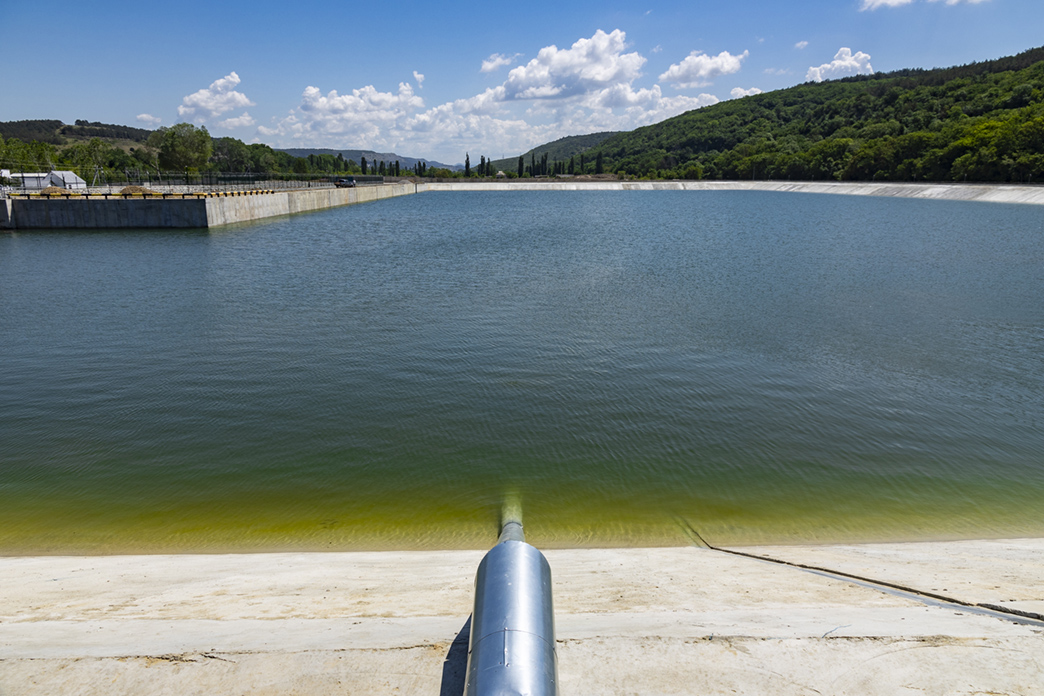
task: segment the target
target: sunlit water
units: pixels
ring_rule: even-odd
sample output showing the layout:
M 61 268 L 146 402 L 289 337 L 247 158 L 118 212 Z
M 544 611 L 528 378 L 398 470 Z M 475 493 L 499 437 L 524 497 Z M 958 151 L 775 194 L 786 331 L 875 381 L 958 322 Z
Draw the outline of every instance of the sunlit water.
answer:
M 685 544 L 695 530 L 711 544 L 1043 535 L 1044 522 L 1044 210 L 1036 207 L 747 192 L 437 192 L 212 231 L 19 232 L 0 236 L 0 553 L 484 547 L 495 540 L 498 509 L 509 490 L 522 496 L 528 540 L 542 546 Z

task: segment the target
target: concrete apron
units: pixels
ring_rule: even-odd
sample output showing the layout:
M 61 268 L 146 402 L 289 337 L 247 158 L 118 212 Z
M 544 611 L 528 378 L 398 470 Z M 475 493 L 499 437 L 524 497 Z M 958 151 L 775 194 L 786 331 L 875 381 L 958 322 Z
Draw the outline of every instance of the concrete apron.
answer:
M 1044 682 L 1044 622 L 921 596 L 920 591 L 962 602 L 1016 607 L 1028 614 L 1041 605 L 1044 539 L 741 549 L 742 555 L 702 548 L 546 550 L 552 568 L 562 694 L 815 693 L 891 694 L 922 689 L 925 693 L 1034 693 Z M 462 693 L 474 575 L 485 551 L 0 558 L 0 693 L 23 694 L 286 694 L 458 694 Z M 903 586 L 907 592 L 751 556 L 762 556 Z

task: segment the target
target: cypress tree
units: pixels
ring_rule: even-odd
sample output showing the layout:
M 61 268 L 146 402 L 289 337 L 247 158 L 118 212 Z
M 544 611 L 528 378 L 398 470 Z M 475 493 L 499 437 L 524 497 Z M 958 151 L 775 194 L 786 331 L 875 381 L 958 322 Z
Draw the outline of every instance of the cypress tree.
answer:
M 524 156 L 520 155 L 518 161 L 518 168 L 517 173 L 519 178 L 522 178 L 524 174 Z
M 466 154 L 465 164 L 464 177 L 471 177 L 471 171 L 469 154 L 467 152 Z

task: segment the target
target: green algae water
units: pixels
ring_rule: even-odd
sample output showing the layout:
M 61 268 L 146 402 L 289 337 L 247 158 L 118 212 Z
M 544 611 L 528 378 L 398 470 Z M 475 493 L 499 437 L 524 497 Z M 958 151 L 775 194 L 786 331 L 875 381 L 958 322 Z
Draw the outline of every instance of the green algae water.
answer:
M 695 532 L 713 544 L 1044 535 L 1044 209 L 1022 206 L 745 192 L 438 192 L 210 231 L 33 232 L 0 235 L 0 554 L 443 548 L 486 547 L 495 539 L 497 515 L 505 494 L 521 496 L 528 540 L 545 547 L 686 544 Z

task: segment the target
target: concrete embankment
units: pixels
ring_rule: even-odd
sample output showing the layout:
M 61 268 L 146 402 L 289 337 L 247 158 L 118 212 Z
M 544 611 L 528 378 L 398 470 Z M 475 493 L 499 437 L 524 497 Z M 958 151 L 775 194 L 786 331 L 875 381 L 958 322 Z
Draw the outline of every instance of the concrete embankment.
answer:
M 763 191 L 912 198 L 1044 205 L 1044 186 L 957 184 L 880 183 L 858 182 L 702 181 L 592 181 L 547 180 L 543 181 L 523 180 L 525 181 L 424 183 L 418 185 L 418 191 L 648 191 L 674 190 L 697 191 Z
M 1044 681 L 1044 622 L 1032 617 L 1044 610 L 1041 581 L 1044 539 L 754 548 L 564 549 L 544 552 L 552 569 L 561 694 L 818 694 L 977 693 L 1038 694 Z M 285 694 L 462 694 L 474 576 L 484 551 L 417 551 L 413 552 L 0 558 L 0 694 Z M 1024 614 L 996 612 L 990 605 Z
M 242 191 L 226 194 L 209 194 L 174 196 L 21 196 L 8 199 L 0 210 L 0 225 L 12 229 L 99 229 L 122 228 L 205 228 L 379 200 L 414 193 L 417 189 L 411 182 L 351 188 L 320 188 L 278 191 Z

